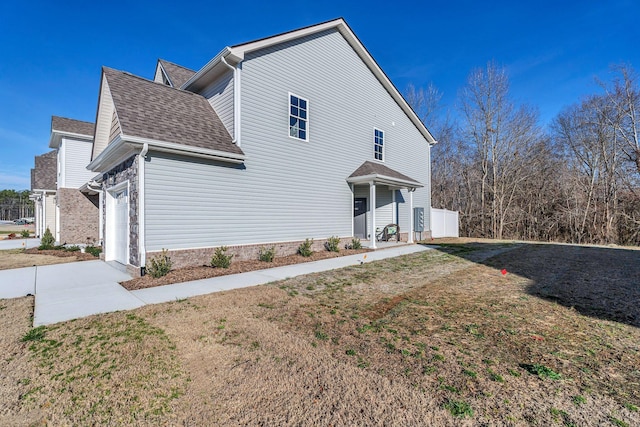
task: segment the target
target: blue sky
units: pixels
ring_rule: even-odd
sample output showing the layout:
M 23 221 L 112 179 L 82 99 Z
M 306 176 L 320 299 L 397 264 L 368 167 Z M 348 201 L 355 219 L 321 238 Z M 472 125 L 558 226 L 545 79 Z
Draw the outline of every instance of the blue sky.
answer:
M 491 59 L 508 68 L 514 100 L 538 107 L 543 125 L 548 123 L 563 107 L 578 102 L 582 97 L 599 91 L 594 77 L 608 80 L 610 64 L 625 62 L 640 70 L 639 27 L 640 4 L 637 0 L 527 1 L 373 1 L 361 2 L 333 1 L 184 1 L 50 1 L 5 1 L 0 7 L 0 189 L 28 189 L 33 157 L 48 151 L 51 114 L 94 122 L 99 88 L 100 66 L 104 65 L 152 78 L 157 58 L 162 58 L 197 70 L 225 47 L 339 17 L 343 17 L 398 88 L 403 92 L 409 83 L 421 88 L 432 81 L 443 93 L 444 107 L 455 111 L 455 97 L 471 69 L 484 66 Z

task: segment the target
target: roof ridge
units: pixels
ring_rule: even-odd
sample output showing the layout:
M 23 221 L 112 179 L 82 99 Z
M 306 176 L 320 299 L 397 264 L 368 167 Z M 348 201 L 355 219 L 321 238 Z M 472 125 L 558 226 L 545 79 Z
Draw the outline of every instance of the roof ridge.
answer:
M 181 68 L 195 73 L 196 71 L 192 69 L 181 65 L 174 62 L 163 59 L 162 58 L 158 58 L 158 62 L 159 61 L 173 65 Z
M 103 70 L 105 69 L 133 77 L 147 83 L 153 84 L 166 89 L 179 91 L 181 93 L 198 96 L 198 97 L 202 97 L 202 95 L 192 92 L 184 90 L 151 80 L 124 70 L 120 70 L 105 66 L 103 66 Z
M 67 120 L 71 120 L 82 123 L 90 124 L 94 125 L 96 123 L 92 122 L 86 121 L 72 118 L 68 117 L 59 116 L 55 115 L 51 115 L 52 119 L 55 118 L 63 119 Z

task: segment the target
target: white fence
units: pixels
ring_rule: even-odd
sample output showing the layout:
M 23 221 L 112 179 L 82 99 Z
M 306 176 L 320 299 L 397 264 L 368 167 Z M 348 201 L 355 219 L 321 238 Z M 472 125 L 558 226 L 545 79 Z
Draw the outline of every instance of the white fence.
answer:
M 453 211 L 442 209 L 431 208 L 430 215 L 432 238 L 449 237 L 459 237 L 459 216 L 457 211 Z

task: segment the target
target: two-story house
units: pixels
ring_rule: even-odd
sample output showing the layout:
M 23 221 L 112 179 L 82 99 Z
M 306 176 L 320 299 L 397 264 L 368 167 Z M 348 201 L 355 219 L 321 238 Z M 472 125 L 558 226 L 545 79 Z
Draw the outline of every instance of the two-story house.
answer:
M 31 169 L 31 193 L 29 198 L 34 201 L 35 213 L 35 237 L 42 237 L 47 227 L 54 236 L 56 232 L 56 196 L 57 186 L 56 182 L 57 170 L 57 152 L 54 150 L 49 152 L 35 157 L 34 162 L 34 168 Z
M 92 244 L 100 241 L 99 230 L 99 214 L 98 210 L 99 198 L 98 194 L 88 195 L 80 191 L 80 187 L 85 186 L 95 174 L 86 169 L 91 157 L 91 152 L 93 143 L 94 127 L 93 123 L 53 116 L 51 123 L 51 132 L 49 147 L 55 149 L 56 157 L 56 170 L 55 227 L 49 227 L 58 243 L 79 244 Z
M 157 63 L 154 81 L 103 67 L 90 168 L 102 186 L 101 209 L 106 260 L 126 264 L 132 271 L 146 265 L 146 260 L 166 247 L 176 266 L 207 264 L 215 247 L 226 246 L 239 257 L 255 257 L 260 246 L 275 245 L 279 254 L 293 253 L 303 239 L 314 238 L 318 246 L 331 235 L 343 238 L 361 237 L 374 247 L 376 230 L 390 223 L 399 223 L 404 239 L 413 240 L 413 207 L 421 207 L 428 216 L 430 204 L 430 146 L 436 141 L 343 19 L 339 19 L 231 47 L 227 47 L 196 72 L 162 60 Z

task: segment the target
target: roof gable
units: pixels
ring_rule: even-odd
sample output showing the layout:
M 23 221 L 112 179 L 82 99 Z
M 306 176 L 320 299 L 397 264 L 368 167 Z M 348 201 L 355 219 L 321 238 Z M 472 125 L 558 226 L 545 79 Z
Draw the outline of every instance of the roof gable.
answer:
M 333 20 L 261 39 L 225 48 L 180 87 L 193 90 L 204 87 L 207 83 L 200 81 L 213 78 L 218 74 L 220 69 L 224 69 L 226 63 L 235 65 L 244 60 L 247 54 L 259 50 L 331 29 L 335 29 L 341 34 L 371 71 L 424 137 L 431 144 L 437 143 L 435 139 L 398 90 L 343 19 L 340 18 Z
M 175 88 L 179 88 L 196 73 L 195 71 L 171 62 L 159 58 L 156 69 L 156 78 L 154 79 L 156 82 L 165 83 L 161 80 L 158 80 L 158 72 L 160 71 L 166 78 L 170 86 Z
M 420 182 L 384 165 L 380 163 L 369 161 L 365 161 L 362 165 L 355 170 L 347 179 L 348 182 L 353 183 L 369 182 L 369 181 L 404 187 L 415 188 L 424 186 Z
M 134 137 L 236 154 L 243 154 L 242 150 L 232 142 L 231 137 L 211 106 L 204 97 L 193 93 L 176 89 L 138 77 L 128 73 L 104 67 L 103 75 L 108 84 L 109 90 L 119 122 L 122 138 Z

